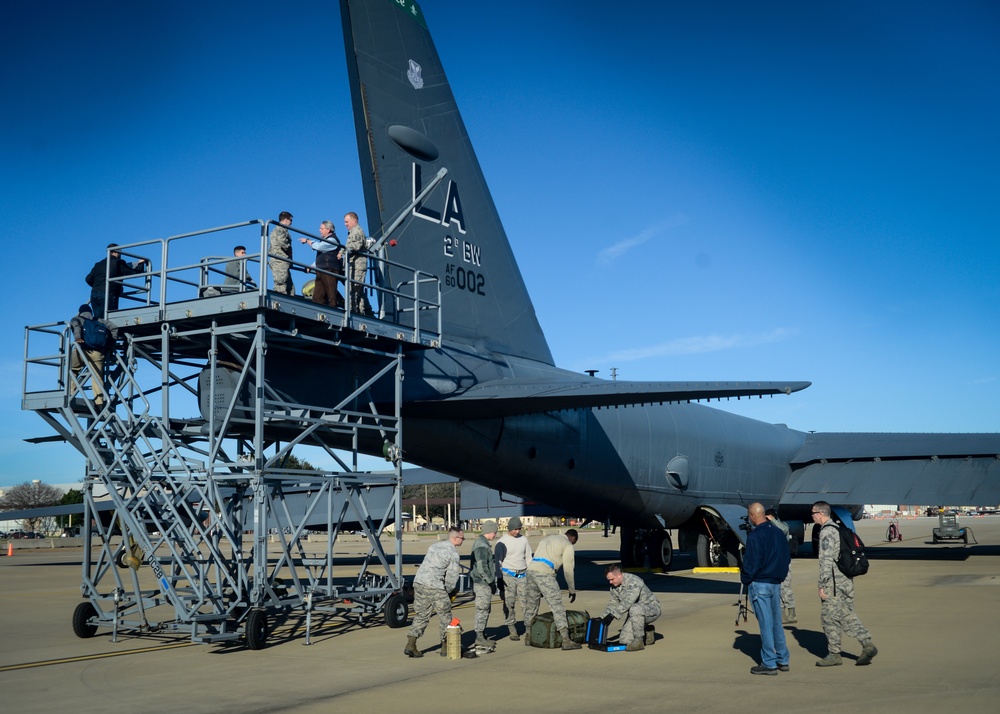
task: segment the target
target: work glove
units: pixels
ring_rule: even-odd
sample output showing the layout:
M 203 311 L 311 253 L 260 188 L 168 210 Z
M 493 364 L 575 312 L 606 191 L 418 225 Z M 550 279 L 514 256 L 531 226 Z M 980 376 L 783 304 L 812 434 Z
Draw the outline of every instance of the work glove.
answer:
M 576 593 L 574 592 L 570 592 L 569 595 L 569 601 L 571 604 L 575 602 L 576 597 Z
M 613 614 L 608 614 L 602 618 L 602 622 L 605 626 L 609 626 L 613 622 L 615 618 Z
M 491 594 L 496 594 L 498 590 L 498 588 L 496 582 L 491 582 L 490 585 Z

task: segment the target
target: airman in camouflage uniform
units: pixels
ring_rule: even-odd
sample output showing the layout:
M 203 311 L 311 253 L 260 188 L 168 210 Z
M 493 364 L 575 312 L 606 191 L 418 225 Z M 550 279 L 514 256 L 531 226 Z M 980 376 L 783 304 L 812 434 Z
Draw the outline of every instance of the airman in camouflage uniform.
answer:
M 543 538 L 538 547 L 532 560 L 528 565 L 526 581 L 526 599 L 524 609 L 524 619 L 526 628 L 530 632 L 531 624 L 538 612 L 541 598 L 544 597 L 553 614 L 554 623 L 562 638 L 562 650 L 580 649 L 581 645 L 570 638 L 568 621 L 565 607 L 562 602 L 560 589 L 555 572 L 561 567 L 568 586 L 570 603 L 574 602 L 576 597 L 574 573 L 575 557 L 574 545 L 578 540 L 577 530 L 570 529 L 563 535 L 554 534 Z M 531 640 L 530 636 L 525 638 L 525 642 L 528 646 Z
M 630 573 L 623 573 L 619 564 L 612 564 L 605 569 L 605 575 L 611 587 L 609 602 L 602 614 L 606 624 L 610 624 L 611 620 L 625 618 L 619 637 L 619 643 L 626 644 L 626 651 L 636 651 L 644 649 L 647 624 L 654 622 L 661 614 L 661 608 L 658 600 L 639 577 Z
M 367 239 L 363 230 L 358 223 L 358 217 L 356 213 L 350 212 L 345 215 L 344 223 L 348 231 L 346 243 L 349 252 L 350 304 L 352 310 L 363 315 L 372 315 L 373 311 L 366 294 L 364 283 L 366 278 L 368 258 L 366 252 L 368 245 Z
M 460 558 L 457 548 L 464 540 L 464 533 L 460 528 L 450 528 L 447 541 L 438 541 L 431 545 L 414 578 L 414 616 L 404 653 L 411 657 L 422 657 L 423 653 L 416 646 L 416 641 L 423 633 L 429 623 L 430 618 L 434 611 L 438 615 L 441 645 L 440 656 L 446 656 L 445 636 L 446 630 L 452 619 L 450 594 L 456 589 L 460 572 Z
M 830 503 L 819 501 L 812 505 L 812 518 L 821 527 L 819 539 L 819 570 L 818 589 L 821 600 L 821 623 L 828 641 L 828 655 L 816 662 L 817 666 L 836 666 L 842 664 L 841 649 L 841 633 L 845 631 L 849 635 L 858 639 L 862 646 L 862 653 L 856 662 L 858 666 L 868 665 L 878 653 L 870 633 L 864 626 L 854 610 L 854 587 L 852 579 L 840 572 L 837 563 L 840 553 L 840 536 L 837 524 L 832 520 Z
M 279 224 L 271 230 L 269 253 L 276 257 L 270 258 L 269 263 L 272 272 L 274 283 L 274 291 L 280 293 L 288 295 L 294 295 L 294 285 L 292 281 L 290 272 L 292 256 L 292 243 L 287 227 L 291 225 L 293 217 L 288 211 L 282 211 L 279 216 Z
M 470 572 L 475 598 L 475 618 L 476 646 L 493 649 L 493 644 L 485 638 L 485 630 L 491 610 L 492 598 L 497 590 L 495 562 L 491 543 L 499 531 L 495 521 L 487 521 L 482 524 L 481 534 L 474 543 L 472 551 Z
M 796 607 L 795 603 L 794 594 L 791 585 L 791 569 L 789 568 L 788 574 L 781 584 L 780 589 L 780 598 L 782 610 L 782 624 L 793 624 L 797 623 Z M 777 517 L 776 509 L 768 508 L 765 513 L 766 517 L 783 532 L 790 545 L 790 531 L 788 525 Z

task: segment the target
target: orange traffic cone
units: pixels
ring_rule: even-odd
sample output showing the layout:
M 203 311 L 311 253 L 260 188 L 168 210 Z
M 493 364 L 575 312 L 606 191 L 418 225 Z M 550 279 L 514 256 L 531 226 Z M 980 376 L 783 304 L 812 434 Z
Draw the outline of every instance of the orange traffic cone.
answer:
M 8 545 L 7 554 L 8 558 L 13 556 L 13 545 L 11 541 L 8 541 Z

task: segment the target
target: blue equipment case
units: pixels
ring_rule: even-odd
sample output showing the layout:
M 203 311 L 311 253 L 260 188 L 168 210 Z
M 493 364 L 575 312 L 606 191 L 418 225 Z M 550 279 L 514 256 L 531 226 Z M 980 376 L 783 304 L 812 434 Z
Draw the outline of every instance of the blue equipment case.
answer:
M 626 646 L 621 644 L 609 644 L 606 642 L 607 636 L 607 627 L 601 618 L 590 618 L 587 623 L 586 628 L 586 641 L 590 649 L 609 652 L 626 650 Z

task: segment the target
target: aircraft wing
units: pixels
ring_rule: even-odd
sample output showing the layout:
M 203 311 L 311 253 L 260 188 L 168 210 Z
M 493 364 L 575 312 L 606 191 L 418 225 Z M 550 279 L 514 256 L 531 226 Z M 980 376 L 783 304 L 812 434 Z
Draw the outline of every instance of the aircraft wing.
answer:
M 821 500 L 844 504 L 938 504 L 980 506 L 996 506 L 1000 501 L 1000 434 L 973 434 L 811 433 L 791 463 L 793 472 L 780 503 L 784 505 L 805 505 Z
M 443 399 L 407 402 L 404 407 L 404 415 L 434 418 L 491 418 L 521 414 L 577 409 L 694 401 L 788 394 L 807 388 L 810 382 L 644 382 L 587 380 L 554 382 L 550 379 L 504 379 L 484 382 L 473 387 L 460 395 Z
M 0 511 L 0 520 L 5 521 L 21 520 L 72 515 L 82 515 L 84 511 L 84 503 L 60 505 L 55 506 L 16 510 Z M 100 502 L 97 506 L 98 511 L 113 510 L 115 504 L 109 502 Z

